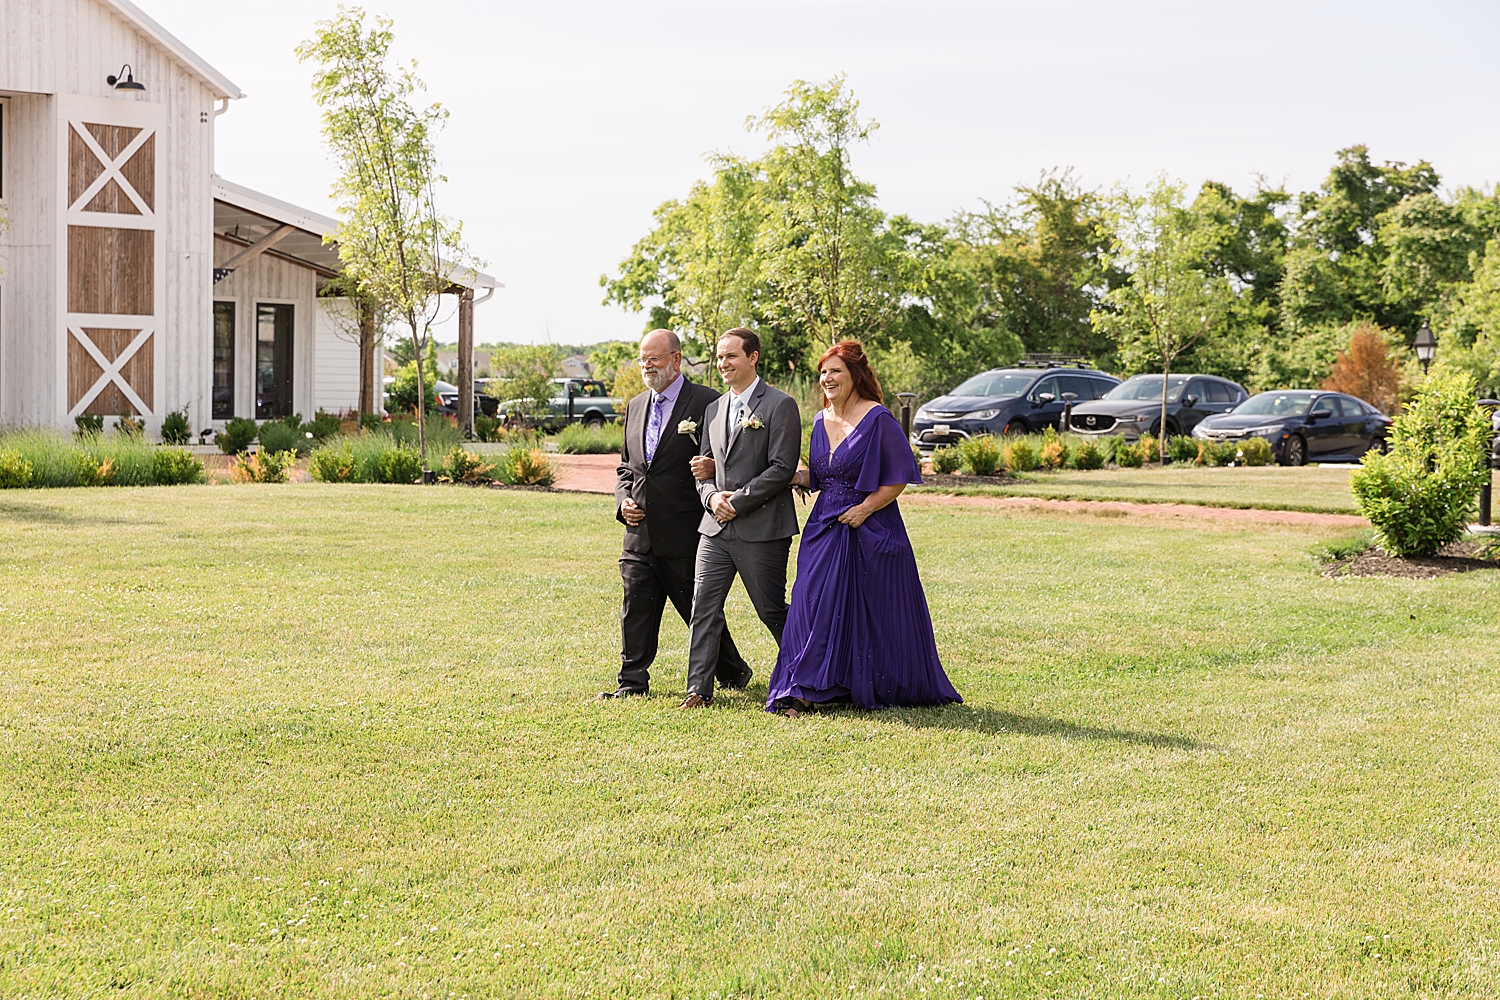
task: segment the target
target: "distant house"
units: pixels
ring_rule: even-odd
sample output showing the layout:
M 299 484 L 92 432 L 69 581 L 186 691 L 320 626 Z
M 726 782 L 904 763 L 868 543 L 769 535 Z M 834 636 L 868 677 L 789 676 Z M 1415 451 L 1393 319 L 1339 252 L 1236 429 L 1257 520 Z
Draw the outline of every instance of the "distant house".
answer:
M 460 356 L 457 350 L 440 350 L 436 354 L 438 374 L 448 378 L 456 378 Z M 488 371 L 490 366 L 490 353 L 483 351 L 472 351 L 474 372 Z
M 214 123 L 242 91 L 128 0 L 0 0 L 0 207 L 10 224 L 0 238 L 0 423 L 71 427 L 76 415 L 141 416 L 155 435 L 166 412 L 187 407 L 196 427 L 219 426 L 230 416 L 264 418 L 358 405 L 361 362 L 347 309 L 317 292 L 340 271 L 336 248 L 322 243 L 337 222 L 214 176 Z M 500 287 L 485 274 L 455 275 L 455 290 L 473 302 L 472 290 Z
M 592 376 L 593 368 L 585 355 L 574 355 L 563 359 L 560 363 L 563 376 L 571 378 L 587 378 Z

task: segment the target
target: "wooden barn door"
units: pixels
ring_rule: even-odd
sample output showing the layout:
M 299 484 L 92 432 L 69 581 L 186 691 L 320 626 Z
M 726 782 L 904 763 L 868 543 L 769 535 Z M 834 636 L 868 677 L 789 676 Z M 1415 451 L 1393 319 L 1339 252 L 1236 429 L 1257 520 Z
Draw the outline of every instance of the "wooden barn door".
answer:
M 59 392 L 68 420 L 81 415 L 156 417 L 157 413 L 157 377 L 161 347 L 163 233 L 159 224 L 158 183 L 163 111 L 159 106 L 116 100 L 59 97 L 60 166 L 63 212 L 60 295 L 64 322 Z

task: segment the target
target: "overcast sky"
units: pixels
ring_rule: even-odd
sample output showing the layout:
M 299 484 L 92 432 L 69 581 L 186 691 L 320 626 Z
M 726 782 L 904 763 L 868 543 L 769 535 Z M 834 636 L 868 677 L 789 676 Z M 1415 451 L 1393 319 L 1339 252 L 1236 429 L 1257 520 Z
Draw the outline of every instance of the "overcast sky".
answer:
M 1492 2 L 1082 2 L 630 2 L 378 0 L 366 8 L 394 17 L 398 55 L 416 59 L 431 96 L 451 109 L 451 121 L 439 140 L 446 212 L 463 220 L 468 241 L 506 288 L 475 311 L 477 340 L 582 343 L 639 335 L 645 317 L 600 305 L 599 281 L 649 228 L 652 209 L 706 174 L 705 151 L 757 152 L 761 146 L 743 127 L 745 117 L 777 102 L 789 81 L 846 74 L 864 112 L 882 125 L 871 145 L 856 152 L 855 170 L 878 187 L 882 208 L 932 222 L 998 200 L 1051 167 L 1071 167 L 1087 185 L 1140 184 L 1162 171 L 1193 185 L 1210 178 L 1251 190 L 1259 174 L 1296 192 L 1317 186 L 1339 148 L 1365 142 L 1377 160 L 1431 160 L 1450 187 L 1500 181 L 1500 4 Z M 265 0 L 207 5 L 200 0 L 136 0 L 146 11 L 237 83 L 249 95 L 218 120 L 217 170 L 229 179 L 328 214 L 331 167 L 322 150 L 307 70 L 291 52 L 337 5 L 329 0 Z

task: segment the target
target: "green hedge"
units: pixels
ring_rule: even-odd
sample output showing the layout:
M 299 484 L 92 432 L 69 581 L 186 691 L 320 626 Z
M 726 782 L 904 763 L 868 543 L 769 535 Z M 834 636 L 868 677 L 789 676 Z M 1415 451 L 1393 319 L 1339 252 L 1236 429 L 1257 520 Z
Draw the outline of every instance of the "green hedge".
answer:
M 90 432 L 70 438 L 54 431 L 30 429 L 0 433 L 0 487 L 60 488 L 82 486 L 134 486 L 173 485 L 204 482 L 203 462 L 186 450 L 156 445 L 136 435 L 116 434 L 108 437 Z

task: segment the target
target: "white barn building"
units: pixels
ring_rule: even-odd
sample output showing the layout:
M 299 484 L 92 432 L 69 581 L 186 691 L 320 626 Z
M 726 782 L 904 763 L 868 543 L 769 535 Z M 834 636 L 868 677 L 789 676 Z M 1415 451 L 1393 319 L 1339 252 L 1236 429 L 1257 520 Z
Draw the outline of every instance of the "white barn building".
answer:
M 195 428 L 219 426 L 230 416 L 263 418 L 355 409 L 360 399 L 361 357 L 341 300 L 318 297 L 319 287 L 339 271 L 336 248 L 321 243 L 336 221 L 230 183 L 214 175 L 214 123 L 242 91 L 127 0 L 0 0 L 0 220 L 0 424 L 71 428 L 77 416 L 141 416 L 154 436 L 165 413 L 186 407 Z M 472 345 L 472 291 L 499 285 L 480 273 L 459 283 L 461 334 Z M 365 365 L 378 406 L 378 365 Z

